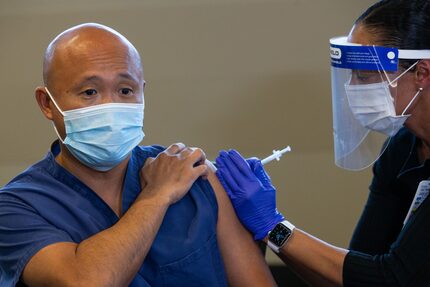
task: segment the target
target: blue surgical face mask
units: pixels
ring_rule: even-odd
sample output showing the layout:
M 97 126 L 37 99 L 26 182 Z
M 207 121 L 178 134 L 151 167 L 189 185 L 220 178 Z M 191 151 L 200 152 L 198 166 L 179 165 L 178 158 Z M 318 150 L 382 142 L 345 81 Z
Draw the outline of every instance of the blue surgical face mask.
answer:
M 421 92 L 421 87 L 403 111 L 401 115 L 397 115 L 395 109 L 394 100 L 391 94 L 389 87 L 397 86 L 397 81 L 418 63 L 417 61 L 391 82 L 383 81 L 378 83 L 357 85 L 345 84 L 345 88 L 349 106 L 353 115 L 362 126 L 374 131 L 382 133 L 388 136 L 393 136 L 402 128 L 406 120 L 409 118 L 410 114 L 405 114 Z
M 100 171 L 108 171 L 123 161 L 129 155 L 133 148 L 137 146 L 144 137 L 143 128 L 144 104 L 116 103 L 111 103 L 98 105 L 66 111 L 62 111 L 57 104 L 47 88 L 45 89 L 56 107 L 63 116 L 64 120 L 66 135 L 64 141 L 60 136 L 55 126 L 54 128 L 59 138 L 75 158 L 85 165 L 93 169 Z

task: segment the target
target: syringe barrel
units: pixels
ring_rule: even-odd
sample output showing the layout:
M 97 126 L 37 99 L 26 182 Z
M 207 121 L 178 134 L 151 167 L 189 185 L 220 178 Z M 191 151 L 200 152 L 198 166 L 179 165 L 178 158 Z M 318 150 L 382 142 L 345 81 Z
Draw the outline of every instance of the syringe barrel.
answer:
M 262 165 L 264 165 L 270 162 L 276 158 L 275 155 L 272 155 L 265 158 L 266 159 L 261 160 Z

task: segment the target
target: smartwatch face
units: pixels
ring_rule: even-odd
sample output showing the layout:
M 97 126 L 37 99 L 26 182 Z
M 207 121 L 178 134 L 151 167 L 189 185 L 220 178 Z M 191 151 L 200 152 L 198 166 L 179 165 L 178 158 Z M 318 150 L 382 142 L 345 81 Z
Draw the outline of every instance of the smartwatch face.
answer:
M 273 230 L 269 233 L 269 240 L 274 244 L 279 247 L 281 247 L 289 237 L 291 234 L 291 230 L 282 224 L 277 224 Z

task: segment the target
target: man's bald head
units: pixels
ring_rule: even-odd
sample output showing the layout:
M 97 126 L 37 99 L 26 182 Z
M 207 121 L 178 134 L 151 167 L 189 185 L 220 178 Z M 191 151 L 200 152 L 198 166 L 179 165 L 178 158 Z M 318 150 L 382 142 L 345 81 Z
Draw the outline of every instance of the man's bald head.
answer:
M 67 68 L 67 64 L 71 64 L 76 62 L 67 63 L 66 59 L 75 57 L 81 54 L 83 55 L 89 52 L 103 54 L 104 50 L 113 49 L 124 50 L 128 55 L 132 63 L 137 66 L 142 75 L 143 71 L 140 56 L 136 49 L 123 35 L 109 27 L 95 23 L 86 23 L 69 28 L 61 33 L 49 44 L 44 56 L 43 73 L 44 84 L 47 86 L 55 76 L 56 70 Z

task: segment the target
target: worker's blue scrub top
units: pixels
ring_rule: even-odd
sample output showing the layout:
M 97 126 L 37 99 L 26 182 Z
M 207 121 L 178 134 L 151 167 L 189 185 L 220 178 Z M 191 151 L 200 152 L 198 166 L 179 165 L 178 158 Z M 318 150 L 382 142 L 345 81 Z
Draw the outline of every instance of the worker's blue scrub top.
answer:
M 92 190 L 56 162 L 55 157 L 60 151 L 58 141 L 52 145 L 51 150 L 43 160 L 28 168 L 0 190 L 0 286 L 14 286 L 18 281 L 23 269 L 32 256 L 44 247 L 57 242 L 73 242 L 78 243 L 93 235 L 114 225 L 119 219 L 106 203 Z M 169 208 L 151 248 L 144 262 L 130 286 L 226 286 L 226 277 L 216 240 L 217 202 L 213 191 L 207 180 L 198 179 L 184 198 Z M 122 209 L 125 213 L 141 191 L 139 172 L 147 157 L 155 157 L 164 148 L 157 146 L 137 147 L 132 151 L 125 178 L 122 199 Z

